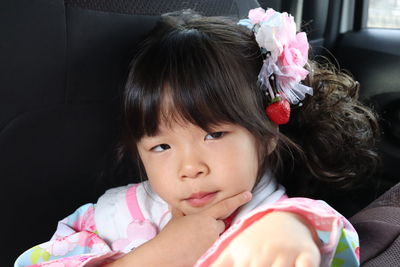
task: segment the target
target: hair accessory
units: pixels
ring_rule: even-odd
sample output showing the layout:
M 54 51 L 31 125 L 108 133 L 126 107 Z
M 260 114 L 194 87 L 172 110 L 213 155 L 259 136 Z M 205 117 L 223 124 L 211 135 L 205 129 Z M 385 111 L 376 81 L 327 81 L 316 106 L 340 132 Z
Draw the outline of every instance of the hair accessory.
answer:
M 249 18 L 241 20 L 237 23 L 247 27 L 254 32 L 256 40 L 260 47 L 263 58 L 263 65 L 258 76 L 258 81 L 262 90 L 264 90 L 270 99 L 270 103 L 266 109 L 267 116 L 276 124 L 284 124 L 289 121 L 290 113 L 290 104 L 296 105 L 305 98 L 306 94 L 313 95 L 313 89 L 300 83 L 300 82 L 306 78 L 309 72 L 304 67 L 307 62 L 309 45 L 306 34 L 303 32 L 296 33 L 296 25 L 292 16 L 285 12 L 281 13 L 271 9 L 256 8 L 249 11 Z

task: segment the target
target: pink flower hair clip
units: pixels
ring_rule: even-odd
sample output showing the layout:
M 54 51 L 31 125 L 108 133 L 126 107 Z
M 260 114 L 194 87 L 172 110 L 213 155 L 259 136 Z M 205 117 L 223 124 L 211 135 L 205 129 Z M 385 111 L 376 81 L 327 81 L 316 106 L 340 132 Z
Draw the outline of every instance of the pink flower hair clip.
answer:
M 296 24 L 292 16 L 285 12 L 281 13 L 271 9 L 256 8 L 249 11 L 249 18 L 240 20 L 237 24 L 245 26 L 253 31 L 257 42 L 260 47 L 263 58 L 263 65 L 258 76 L 258 81 L 262 90 L 264 90 L 269 98 L 270 102 L 266 109 L 267 116 L 276 124 L 285 124 L 289 121 L 290 113 L 290 104 L 296 105 L 305 98 L 306 94 L 313 95 L 313 89 L 300 83 L 308 76 L 308 71 L 304 67 L 308 59 L 309 44 L 305 32 L 296 33 Z

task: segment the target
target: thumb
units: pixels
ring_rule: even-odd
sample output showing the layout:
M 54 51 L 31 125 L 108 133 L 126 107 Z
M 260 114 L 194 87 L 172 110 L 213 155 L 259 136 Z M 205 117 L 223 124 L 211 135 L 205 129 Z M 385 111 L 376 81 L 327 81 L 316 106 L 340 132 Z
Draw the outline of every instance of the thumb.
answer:
M 224 219 L 227 217 L 238 208 L 251 200 L 252 196 L 252 195 L 249 191 L 245 191 L 240 193 L 229 198 L 223 200 L 217 203 L 208 209 L 204 211 L 204 213 L 216 219 Z
M 185 215 L 181 210 L 177 209 L 176 208 L 171 206 L 170 209 L 172 216 L 172 218 L 177 218 L 185 216 Z

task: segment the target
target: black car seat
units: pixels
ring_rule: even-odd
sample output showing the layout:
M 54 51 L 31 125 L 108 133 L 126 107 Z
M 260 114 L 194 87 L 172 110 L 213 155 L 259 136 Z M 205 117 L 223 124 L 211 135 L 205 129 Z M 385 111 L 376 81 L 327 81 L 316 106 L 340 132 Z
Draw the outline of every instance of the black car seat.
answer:
M 97 178 L 106 168 L 118 135 L 118 111 L 119 97 L 131 57 L 135 52 L 135 47 L 146 32 L 154 26 L 159 14 L 182 9 L 191 8 L 205 15 L 224 15 L 238 17 L 246 17 L 249 9 L 259 6 L 255 0 L 206 0 L 202 1 L 186 0 L 155 1 L 151 0 L 43 0 L 39 1 L 3 0 L 0 4 L 0 179 L 2 214 L 2 240 L 1 244 L 2 266 L 11 266 L 16 257 L 31 246 L 48 240 L 55 229 L 57 221 L 74 211 L 79 205 L 94 201 L 111 183 L 100 183 Z M 125 181 L 112 181 L 112 185 L 135 182 L 133 175 Z
M 360 239 L 360 260 L 363 267 L 397 266 L 400 266 L 400 182 L 351 218 L 350 221 L 358 232 Z

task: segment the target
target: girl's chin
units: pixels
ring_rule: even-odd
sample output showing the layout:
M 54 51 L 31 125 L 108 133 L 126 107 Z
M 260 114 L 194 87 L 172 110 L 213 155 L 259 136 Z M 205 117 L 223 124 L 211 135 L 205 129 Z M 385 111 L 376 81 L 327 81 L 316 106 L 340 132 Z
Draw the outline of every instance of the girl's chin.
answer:
M 208 209 L 208 208 L 212 206 L 210 205 L 211 206 L 195 207 L 190 207 L 192 206 L 186 207 L 181 210 L 184 215 L 192 215 L 197 214 L 203 211 Z
M 180 206 L 176 208 L 181 211 L 184 215 L 192 215 L 206 210 L 214 206 L 218 203 L 235 195 L 239 193 L 237 193 L 231 196 L 223 196 L 221 191 L 220 191 L 210 194 L 198 199 L 194 199 L 186 200 L 181 201 Z M 229 217 L 234 211 L 234 210 L 229 214 L 223 217 Z
M 193 215 L 211 208 L 212 207 L 218 203 L 224 200 L 225 198 L 221 196 L 220 192 L 216 192 L 216 193 L 206 197 L 206 199 L 197 200 L 193 201 L 183 201 L 182 205 L 180 209 L 185 215 Z M 226 217 L 229 216 L 228 214 Z

